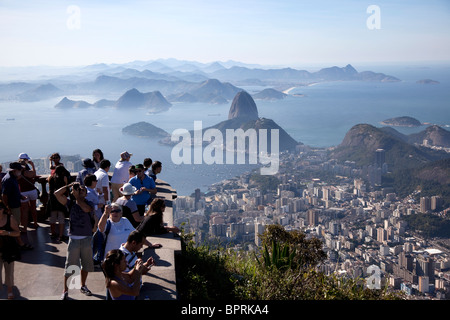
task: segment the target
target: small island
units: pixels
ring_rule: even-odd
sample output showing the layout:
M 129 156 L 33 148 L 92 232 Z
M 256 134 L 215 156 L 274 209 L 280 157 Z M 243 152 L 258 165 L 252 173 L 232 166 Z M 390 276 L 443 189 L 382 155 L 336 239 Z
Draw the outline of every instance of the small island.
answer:
M 421 79 L 423 80 L 419 80 L 415 83 L 422 84 L 439 84 L 440 82 L 435 80 L 427 79 Z
M 410 127 L 418 127 L 422 125 L 422 123 L 418 120 L 412 117 L 407 116 L 403 116 L 401 117 L 397 117 L 385 120 L 379 123 L 383 124 L 381 125 L 391 126 Z
M 125 134 L 132 135 L 145 138 L 151 138 L 158 139 L 170 137 L 170 134 L 165 131 L 162 129 L 151 124 L 147 122 L 142 121 L 134 124 L 132 124 L 122 129 L 122 132 Z

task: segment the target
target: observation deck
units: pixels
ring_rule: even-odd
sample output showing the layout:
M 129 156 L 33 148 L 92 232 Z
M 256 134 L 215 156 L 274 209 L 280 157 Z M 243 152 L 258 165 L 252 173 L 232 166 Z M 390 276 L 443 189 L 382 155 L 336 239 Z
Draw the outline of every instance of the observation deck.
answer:
M 22 259 L 15 262 L 14 283 L 14 290 L 15 300 L 59 300 L 63 291 L 64 277 L 64 267 L 66 259 L 67 241 L 57 243 L 50 238 L 50 226 L 45 211 L 45 205 L 38 206 L 38 228 L 28 227 L 28 234 L 21 233 L 22 239 L 33 246 L 34 250 L 22 251 Z M 169 233 L 161 236 L 147 237 L 148 242 L 162 244 L 162 248 L 156 249 L 148 249 L 145 245 L 142 251 L 145 260 L 152 256 L 156 262 L 150 272 L 142 277 L 143 283 L 138 300 L 178 300 L 176 283 L 175 254 L 181 251 L 181 242 L 179 237 Z M 86 285 L 92 291 L 92 296 L 86 296 L 77 289 L 69 289 L 69 300 L 104 300 L 106 296 L 105 278 L 101 269 L 97 269 L 93 272 L 88 274 Z M 164 222 L 168 225 L 173 225 L 173 202 L 177 196 L 176 192 L 167 182 L 157 179 L 156 183 L 157 189 L 157 197 L 165 198 L 166 208 L 164 215 Z M 37 182 L 41 185 L 41 203 L 46 203 L 48 197 L 47 184 L 47 176 L 42 175 Z M 6 286 L 2 286 L 4 290 L 0 290 L 0 300 L 7 298 Z M 68 219 L 66 218 L 66 235 L 68 226 Z M 72 180 L 75 180 L 76 174 L 72 174 Z

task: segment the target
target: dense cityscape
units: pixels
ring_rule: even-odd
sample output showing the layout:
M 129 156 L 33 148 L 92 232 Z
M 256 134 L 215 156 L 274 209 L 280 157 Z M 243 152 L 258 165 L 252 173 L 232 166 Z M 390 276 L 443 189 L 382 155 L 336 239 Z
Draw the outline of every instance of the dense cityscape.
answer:
M 408 299 L 448 299 L 450 295 L 450 239 L 426 237 L 411 229 L 403 218 L 419 214 L 435 215 L 446 218 L 450 209 L 443 209 L 443 200 L 440 196 L 422 197 L 418 194 L 412 194 L 404 198 L 398 197 L 392 188 L 381 186 L 382 175 L 389 169 L 384 161 L 385 153 L 381 148 L 374 153 L 374 164 L 363 168 L 357 168 L 354 162 L 348 161 L 343 165 L 328 159 L 326 150 L 299 146 L 295 152 L 286 152 L 281 154 L 279 171 L 277 175 L 264 177 L 254 173 L 248 173 L 213 185 L 206 194 L 197 189 L 191 196 L 181 196 L 176 199 L 174 214 L 175 224 L 180 225 L 184 224 L 187 231 L 195 233 L 195 242 L 213 242 L 238 249 L 257 250 L 260 240 L 258 236 L 268 224 L 280 224 L 287 230 L 302 230 L 309 237 L 318 237 L 323 243 L 323 249 L 327 255 L 327 260 L 318 267 L 327 274 L 337 273 L 343 276 L 368 279 L 372 274 L 374 268 L 381 273 L 381 286 L 403 291 Z M 254 183 L 257 178 L 265 183 Z

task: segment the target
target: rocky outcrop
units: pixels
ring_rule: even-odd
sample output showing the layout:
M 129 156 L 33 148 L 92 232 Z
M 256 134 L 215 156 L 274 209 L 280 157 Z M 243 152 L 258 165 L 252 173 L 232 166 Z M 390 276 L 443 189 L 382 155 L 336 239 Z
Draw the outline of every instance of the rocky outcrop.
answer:
M 409 135 L 408 141 L 411 143 L 421 144 L 425 141 L 427 141 L 427 144 L 431 146 L 450 148 L 450 132 L 436 125 L 433 125 L 422 131 L 418 133 Z
M 250 120 L 255 120 L 259 118 L 258 113 L 257 107 L 252 97 L 246 91 L 242 91 L 237 93 L 232 102 L 229 112 L 228 119 L 240 118 Z

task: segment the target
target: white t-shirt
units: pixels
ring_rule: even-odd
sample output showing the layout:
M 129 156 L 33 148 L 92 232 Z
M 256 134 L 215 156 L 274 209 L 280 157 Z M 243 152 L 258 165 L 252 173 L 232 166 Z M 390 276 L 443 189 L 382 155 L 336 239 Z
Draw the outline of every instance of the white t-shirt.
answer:
M 105 256 L 108 251 L 114 249 L 119 249 L 122 243 L 126 242 L 130 233 L 135 229 L 129 221 L 129 220 L 123 217 L 118 222 L 114 222 L 110 220 L 111 224 L 111 228 L 108 236 L 105 248 Z
M 111 183 L 119 184 L 123 184 L 129 181 L 129 167 L 132 166 L 132 163 L 128 161 L 118 161 L 115 166 L 115 168 L 111 179 Z
M 101 190 L 101 194 L 103 191 L 103 187 L 107 187 L 107 199 L 110 200 L 110 195 L 109 178 L 108 174 L 105 170 L 100 168 L 95 173 L 96 178 L 97 176 L 97 184 L 96 188 L 100 190 Z M 103 199 L 103 197 L 100 197 L 100 199 Z

